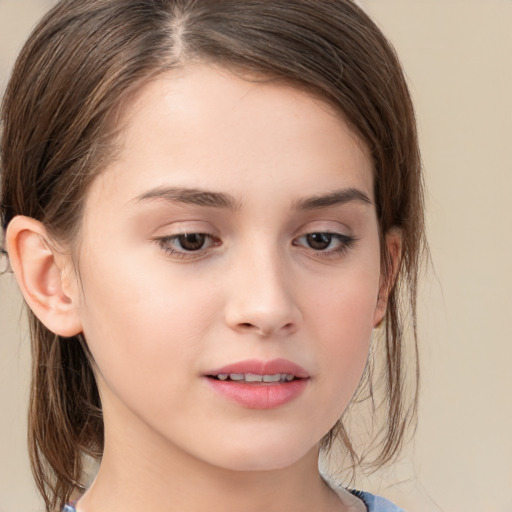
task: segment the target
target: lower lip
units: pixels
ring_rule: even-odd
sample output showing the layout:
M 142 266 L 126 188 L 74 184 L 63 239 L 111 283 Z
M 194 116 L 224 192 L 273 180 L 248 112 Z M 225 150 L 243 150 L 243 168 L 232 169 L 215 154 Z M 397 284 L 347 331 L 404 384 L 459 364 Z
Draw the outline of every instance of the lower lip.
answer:
M 290 382 L 284 382 L 268 384 L 252 383 L 228 381 L 222 381 L 210 378 L 206 378 L 210 386 L 217 392 L 229 399 L 251 409 L 273 409 L 285 405 L 300 396 L 307 385 L 308 379 L 297 379 Z

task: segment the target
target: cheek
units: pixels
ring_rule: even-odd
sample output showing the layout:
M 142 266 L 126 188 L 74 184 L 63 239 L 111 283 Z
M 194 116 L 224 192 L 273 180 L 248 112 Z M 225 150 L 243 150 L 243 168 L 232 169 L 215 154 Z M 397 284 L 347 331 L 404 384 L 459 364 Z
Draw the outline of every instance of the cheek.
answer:
M 311 321 L 323 330 L 324 336 L 337 338 L 350 344 L 351 339 L 356 346 L 363 333 L 371 332 L 376 308 L 378 303 L 380 275 L 378 261 L 365 262 L 362 258 L 354 265 L 348 265 L 323 278 L 321 282 L 309 282 L 303 293 L 309 297 L 305 310 Z
M 353 295 L 350 299 L 344 298 L 333 304 L 326 304 L 323 313 L 324 322 L 319 324 L 318 328 L 321 332 L 318 337 L 325 340 L 321 355 L 325 361 L 325 367 L 329 373 L 334 374 L 334 380 L 343 379 L 349 386 L 350 382 L 357 383 L 360 377 L 367 359 L 373 325 L 372 324 L 374 303 L 364 300 L 357 302 Z
M 90 326 L 101 328 L 117 337 L 124 329 L 126 337 L 124 342 L 128 343 L 133 337 L 134 332 L 147 334 L 144 338 L 155 342 L 168 340 L 178 327 L 182 342 L 186 343 L 188 337 L 196 339 L 195 335 L 209 320 L 209 313 L 205 306 L 212 303 L 213 294 L 208 287 L 202 286 L 201 281 L 171 266 L 163 259 L 148 262 L 142 250 L 143 254 L 126 257 L 91 257 L 88 261 L 83 276 L 83 314 Z M 197 315 L 198 310 L 202 312 L 201 317 Z M 117 341 L 123 343 L 123 339 Z
M 82 312 L 84 334 L 97 367 L 103 378 L 116 393 L 122 396 L 131 396 L 130 401 L 144 403 L 148 401 L 147 389 L 178 389 L 184 382 L 181 373 L 185 368 L 193 370 L 199 354 L 203 351 L 204 334 L 213 320 L 214 299 L 208 289 L 191 280 L 172 275 L 164 261 L 161 266 L 153 264 L 146 269 L 134 272 L 132 268 L 141 268 L 133 261 L 125 261 L 118 257 L 115 267 L 106 267 L 100 259 L 88 260 L 88 268 L 93 268 L 95 272 L 88 272 L 86 267 L 82 275 L 84 296 Z
M 321 340 L 317 348 L 323 372 L 320 376 L 324 390 L 323 397 L 325 404 L 324 410 L 331 414 L 330 419 L 333 423 L 340 417 L 356 390 L 367 362 L 373 327 L 374 314 L 378 296 L 379 278 L 378 272 L 368 272 L 368 267 L 363 267 L 360 271 L 340 274 L 337 279 L 332 279 L 327 293 L 325 289 L 313 294 L 309 307 L 310 325 L 314 326 L 315 332 L 310 336 L 314 339 Z

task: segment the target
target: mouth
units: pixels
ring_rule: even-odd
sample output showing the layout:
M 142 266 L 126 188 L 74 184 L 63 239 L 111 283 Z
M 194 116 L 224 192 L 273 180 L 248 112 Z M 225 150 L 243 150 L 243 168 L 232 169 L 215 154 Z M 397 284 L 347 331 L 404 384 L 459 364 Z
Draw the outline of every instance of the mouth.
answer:
M 236 363 L 205 373 L 206 380 L 215 392 L 227 399 L 249 409 L 272 409 L 280 407 L 295 400 L 304 392 L 310 380 L 308 372 L 303 368 L 296 364 L 284 359 L 277 359 L 272 361 L 249 360 Z
M 213 379 L 221 381 L 246 383 L 257 384 L 268 384 L 270 385 L 291 382 L 299 378 L 294 375 L 288 373 L 266 374 L 242 373 L 221 373 L 216 375 L 207 375 L 207 377 Z
M 291 382 L 298 379 L 305 379 L 309 378 L 309 374 L 304 368 L 297 364 L 286 359 L 275 359 L 267 361 L 252 359 L 229 364 L 219 368 L 206 372 L 204 376 L 217 380 L 231 382 L 266 384 L 282 383 Z

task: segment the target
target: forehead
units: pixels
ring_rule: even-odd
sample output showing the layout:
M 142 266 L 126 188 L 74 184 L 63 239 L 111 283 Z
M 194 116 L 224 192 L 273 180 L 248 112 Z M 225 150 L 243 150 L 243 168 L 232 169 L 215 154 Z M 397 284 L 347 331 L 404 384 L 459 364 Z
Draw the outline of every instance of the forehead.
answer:
M 109 192 L 113 186 L 124 189 L 127 196 L 148 185 L 159 186 L 172 179 L 173 185 L 195 187 L 200 183 L 203 188 L 224 190 L 238 196 L 287 182 L 291 190 L 296 182 L 305 186 L 330 187 L 330 181 L 339 182 L 337 186 L 357 186 L 373 197 L 372 165 L 366 147 L 337 111 L 325 101 L 293 86 L 275 81 L 241 77 L 224 68 L 203 64 L 194 64 L 167 72 L 143 87 L 125 104 L 121 113 L 118 157 L 100 176 L 93 188 Z

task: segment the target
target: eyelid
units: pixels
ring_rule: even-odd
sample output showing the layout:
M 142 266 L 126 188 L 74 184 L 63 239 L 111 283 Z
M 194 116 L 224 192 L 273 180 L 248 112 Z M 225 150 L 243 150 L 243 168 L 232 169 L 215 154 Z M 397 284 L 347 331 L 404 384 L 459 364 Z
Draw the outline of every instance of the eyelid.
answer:
M 160 237 L 194 233 L 202 233 L 215 235 L 216 230 L 210 221 L 198 218 L 196 216 L 189 218 L 180 216 L 179 218 L 163 219 L 155 226 L 152 226 L 151 235 L 154 238 Z

